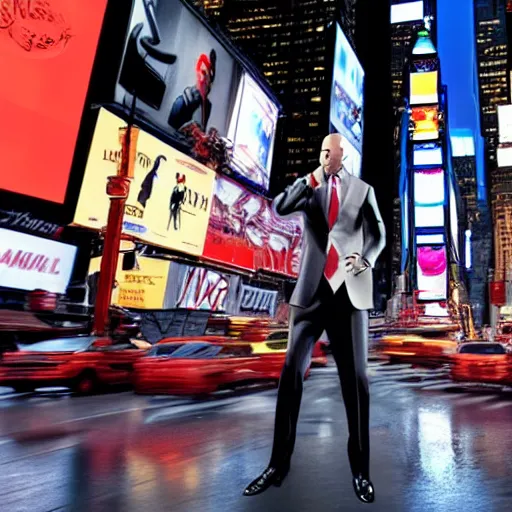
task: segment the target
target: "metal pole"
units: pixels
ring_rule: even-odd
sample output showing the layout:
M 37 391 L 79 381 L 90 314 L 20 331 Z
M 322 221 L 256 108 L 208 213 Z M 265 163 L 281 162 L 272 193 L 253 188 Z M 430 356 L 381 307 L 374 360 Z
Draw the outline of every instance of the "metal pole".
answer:
M 99 278 L 95 309 L 93 333 L 100 336 L 107 335 L 109 320 L 109 309 L 118 262 L 125 204 L 128 198 L 135 160 L 138 129 L 133 127 L 132 123 L 135 105 L 135 97 L 134 97 L 130 119 L 127 127 L 120 130 L 120 135 L 122 146 L 121 159 L 117 175 L 108 177 L 106 192 L 110 199 L 110 205 L 108 219 L 104 239 L 104 246 Z

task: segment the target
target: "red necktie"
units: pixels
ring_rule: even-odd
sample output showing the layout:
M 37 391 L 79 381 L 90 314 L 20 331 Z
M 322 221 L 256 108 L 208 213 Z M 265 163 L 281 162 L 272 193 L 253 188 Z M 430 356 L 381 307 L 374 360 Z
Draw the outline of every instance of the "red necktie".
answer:
M 330 180 L 331 186 L 331 195 L 328 213 L 328 221 L 329 231 L 331 231 L 338 218 L 340 201 L 338 194 L 337 180 L 339 179 L 337 175 L 332 175 Z M 339 265 L 339 256 L 338 252 L 332 243 L 329 243 L 330 247 L 327 256 L 324 274 L 328 281 L 332 278 L 338 269 Z

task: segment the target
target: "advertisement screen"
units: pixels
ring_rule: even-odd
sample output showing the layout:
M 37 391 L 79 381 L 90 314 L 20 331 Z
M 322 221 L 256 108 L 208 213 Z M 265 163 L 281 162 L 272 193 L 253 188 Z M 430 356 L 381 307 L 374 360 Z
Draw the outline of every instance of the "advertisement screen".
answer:
M 268 200 L 251 193 L 229 178 L 217 176 L 209 225 L 203 255 L 206 258 L 252 271 L 261 269 L 296 277 L 299 268 L 302 237 L 301 219 L 297 217 L 280 218 L 274 212 Z
M 460 257 L 459 236 L 459 226 L 457 200 L 454 187 L 452 180 L 450 180 L 449 185 L 449 202 L 450 214 L 449 212 L 450 220 L 450 226 L 453 246 L 454 246 L 456 254 L 458 258 Z
M 410 104 L 415 105 L 434 104 L 439 102 L 438 95 L 438 71 L 432 71 L 430 72 L 410 73 Z
M 512 146 L 507 146 L 505 147 L 498 147 L 497 150 L 497 157 L 498 167 L 512 167 Z
M 423 144 L 415 144 L 413 151 L 413 162 L 414 166 L 424 166 L 443 165 L 443 159 L 442 150 L 440 145 L 436 143 L 427 143 Z
M 439 61 L 437 57 L 427 57 L 421 58 L 415 57 L 410 64 L 412 72 L 424 72 L 437 71 L 439 67 Z
M 97 45 L 105 11 L 107 0 L 94 0 L 75 2 L 64 0 L 5 0 L 0 3 L 0 52 L 3 73 L 0 82 L 0 108 L 2 124 L 2 135 L 0 139 L 0 153 L 2 157 L 2 170 L 0 174 L 0 189 L 56 203 L 64 203 L 77 138 Z
M 250 314 L 255 315 L 261 315 L 273 317 L 277 310 L 278 292 L 276 291 L 253 287 L 246 285 L 242 285 L 239 295 L 237 306 L 237 314 L 246 315 Z
M 140 309 L 162 309 L 164 305 L 165 294 L 167 286 L 170 266 L 170 261 L 163 260 L 141 256 L 137 256 L 136 266 L 133 270 L 123 271 L 122 266 L 122 256 L 118 261 L 117 269 L 111 303 L 122 307 Z M 101 264 L 101 257 L 91 259 L 88 282 L 91 294 L 95 295 Z
M 362 153 L 363 121 L 363 101 L 364 71 L 351 46 L 338 23 L 336 30 L 336 37 L 335 56 L 333 72 L 333 80 L 331 96 L 330 121 L 333 129 L 345 136 L 358 152 Z
M 393 24 L 404 23 L 414 21 L 423 20 L 424 14 L 424 9 L 423 0 L 419 1 L 415 1 L 391 5 L 391 23 Z
M 134 92 L 137 97 L 138 112 L 164 131 L 174 133 L 193 123 L 197 124 L 204 133 L 211 127 L 216 128 L 222 137 L 227 135 L 230 115 L 234 105 L 241 71 L 235 61 L 200 20 L 179 0 L 135 0 L 129 28 L 127 41 L 116 90 L 115 101 L 130 108 Z
M 446 247 L 443 244 L 434 246 L 417 246 L 417 287 L 419 292 L 418 296 L 419 300 L 445 300 L 447 292 L 447 260 Z
M 362 158 L 360 152 L 356 150 L 356 148 L 346 140 L 343 143 L 344 154 L 343 159 L 343 165 L 347 172 L 359 178 L 361 175 Z
M 444 211 L 445 195 L 444 172 L 442 168 L 423 170 L 414 172 L 414 191 L 415 213 L 415 227 L 440 227 L 444 226 Z
M 233 150 L 232 165 L 239 173 L 258 185 L 268 190 L 274 145 L 274 139 L 278 117 L 278 110 L 276 106 L 249 75 L 245 73 L 239 87 L 236 104 L 229 128 L 228 137 L 233 142 Z
M 413 140 L 418 141 L 439 139 L 439 132 L 438 107 L 413 107 L 412 109 L 411 120 L 413 124 Z
M 497 109 L 498 111 L 499 135 L 499 143 L 512 143 L 512 105 L 498 105 Z
M 77 248 L 74 246 L 13 231 L 0 228 L 0 287 L 31 291 L 38 289 L 53 293 L 64 294 L 66 290 L 73 271 Z
M 125 208 L 123 231 L 151 244 L 195 255 L 202 255 L 211 206 L 215 172 L 198 163 L 189 157 L 140 130 L 137 143 L 137 152 L 133 178 Z M 105 191 L 108 176 L 116 175 L 120 153 L 119 129 L 127 124 L 103 108 L 99 115 L 89 155 L 74 219 L 74 224 L 99 230 L 106 225 L 110 201 Z
M 230 278 L 225 274 L 201 267 L 186 266 L 178 298 L 175 307 L 195 310 L 222 311 L 226 311 L 228 294 L 230 286 Z

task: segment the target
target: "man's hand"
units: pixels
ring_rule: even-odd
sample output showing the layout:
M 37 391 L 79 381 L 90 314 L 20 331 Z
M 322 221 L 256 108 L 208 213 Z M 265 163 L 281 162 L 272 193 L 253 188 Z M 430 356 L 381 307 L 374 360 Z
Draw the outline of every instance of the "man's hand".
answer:
M 357 276 L 369 268 L 370 268 L 370 264 L 358 253 L 353 253 L 345 257 L 345 269 L 347 273 L 352 273 Z

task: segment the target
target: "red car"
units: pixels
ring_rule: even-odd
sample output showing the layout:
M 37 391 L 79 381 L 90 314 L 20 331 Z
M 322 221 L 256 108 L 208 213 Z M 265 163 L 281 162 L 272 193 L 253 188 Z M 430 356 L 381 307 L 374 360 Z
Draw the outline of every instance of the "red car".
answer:
M 503 345 L 499 343 L 487 342 L 467 342 L 459 346 L 457 353 L 453 357 L 453 363 L 451 369 L 451 376 L 452 380 L 460 382 L 476 382 L 492 384 L 508 385 L 512 385 L 512 355 L 508 353 Z
M 4 353 L 0 362 L 0 386 L 12 387 L 19 392 L 33 391 L 37 387 L 63 386 L 68 387 L 82 394 L 89 394 L 97 391 L 105 385 L 115 385 L 130 384 L 135 361 L 148 351 L 138 349 L 134 344 L 112 344 L 109 339 L 92 336 L 75 337 L 54 339 L 27 345 L 18 344 L 18 351 Z
M 159 343 L 150 350 L 147 355 L 135 364 L 134 385 L 137 393 L 207 394 L 222 389 L 261 382 L 278 382 L 285 359 L 285 352 L 254 354 L 251 345 L 231 343 L 227 344 L 189 341 L 185 342 Z

